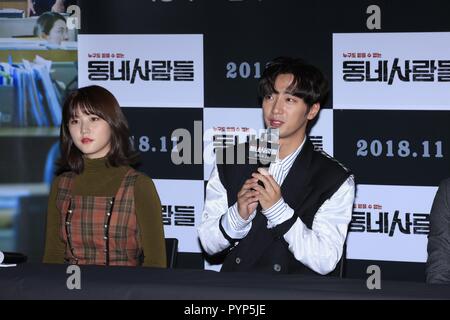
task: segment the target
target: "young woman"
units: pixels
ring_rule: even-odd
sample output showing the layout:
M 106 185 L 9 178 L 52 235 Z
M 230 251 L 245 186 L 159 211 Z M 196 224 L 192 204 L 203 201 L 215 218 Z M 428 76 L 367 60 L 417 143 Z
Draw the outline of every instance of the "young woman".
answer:
M 46 239 L 44 263 L 58 263 L 112 265 L 166 267 L 166 258 L 161 205 L 155 186 L 150 178 L 130 167 L 135 164 L 136 156 L 130 142 L 128 125 L 116 99 L 108 90 L 98 86 L 89 86 L 77 90 L 69 95 L 63 107 L 63 115 L 60 136 L 61 157 L 57 176 L 52 185 L 48 206 Z

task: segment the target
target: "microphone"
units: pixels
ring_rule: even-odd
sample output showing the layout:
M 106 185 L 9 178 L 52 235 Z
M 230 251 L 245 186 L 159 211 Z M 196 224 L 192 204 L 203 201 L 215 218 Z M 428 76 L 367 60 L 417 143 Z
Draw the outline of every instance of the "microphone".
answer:
M 0 265 L 3 264 L 7 265 L 8 264 L 16 264 L 23 263 L 27 261 L 27 256 L 21 253 L 13 252 L 4 252 L 0 251 Z
M 260 139 L 250 141 L 249 150 L 249 157 L 250 163 L 256 163 L 260 167 L 269 168 L 271 163 L 275 162 L 276 159 L 279 152 L 279 129 L 270 127 L 265 130 L 261 133 Z M 257 183 L 263 187 L 265 185 L 260 181 Z

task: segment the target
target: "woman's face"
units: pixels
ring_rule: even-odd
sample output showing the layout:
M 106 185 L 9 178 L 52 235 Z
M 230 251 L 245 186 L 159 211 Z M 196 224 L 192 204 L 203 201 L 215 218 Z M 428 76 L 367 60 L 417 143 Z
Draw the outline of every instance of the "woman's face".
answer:
M 95 159 L 105 157 L 111 149 L 111 129 L 109 124 L 105 120 L 94 114 L 85 114 L 78 109 L 75 117 L 69 120 L 68 126 L 71 137 L 76 147 L 89 159 Z
M 48 35 L 45 35 L 45 38 L 50 44 L 61 45 L 62 41 L 67 41 L 68 39 L 68 32 L 67 27 L 65 21 L 61 20 L 57 20 L 54 24 Z

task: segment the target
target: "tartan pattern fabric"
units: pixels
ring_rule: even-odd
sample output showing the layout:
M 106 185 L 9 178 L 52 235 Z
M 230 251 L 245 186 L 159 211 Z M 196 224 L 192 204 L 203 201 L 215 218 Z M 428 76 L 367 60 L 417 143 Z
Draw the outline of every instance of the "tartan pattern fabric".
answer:
M 143 252 L 139 239 L 140 235 L 135 212 L 134 187 L 138 174 L 135 170 L 131 169 L 125 175 L 117 192 L 114 197 L 94 196 L 83 196 L 73 195 L 72 190 L 75 174 L 70 172 L 62 174 L 59 182 L 56 202 L 60 215 L 60 238 L 66 244 L 65 255 L 65 261 L 72 264 L 120 265 L 127 266 L 134 266 L 142 264 Z

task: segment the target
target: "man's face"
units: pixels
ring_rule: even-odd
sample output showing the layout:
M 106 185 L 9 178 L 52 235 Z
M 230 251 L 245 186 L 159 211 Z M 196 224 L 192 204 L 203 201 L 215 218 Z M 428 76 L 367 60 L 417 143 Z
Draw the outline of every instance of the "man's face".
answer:
M 308 113 L 308 107 L 302 99 L 291 94 L 288 89 L 291 84 L 294 80 L 293 74 L 281 74 L 276 77 L 274 88 L 275 92 L 266 96 L 263 99 L 263 106 L 264 120 L 267 127 L 279 128 L 280 134 L 280 144 L 289 143 L 295 141 L 301 142 L 304 138 L 308 121 L 314 119 L 320 108 L 320 104 L 313 104 Z
M 61 45 L 62 42 L 68 40 L 68 34 L 67 27 L 65 21 L 61 20 L 57 20 L 54 24 L 48 35 L 47 34 L 46 40 L 51 44 L 57 45 Z

